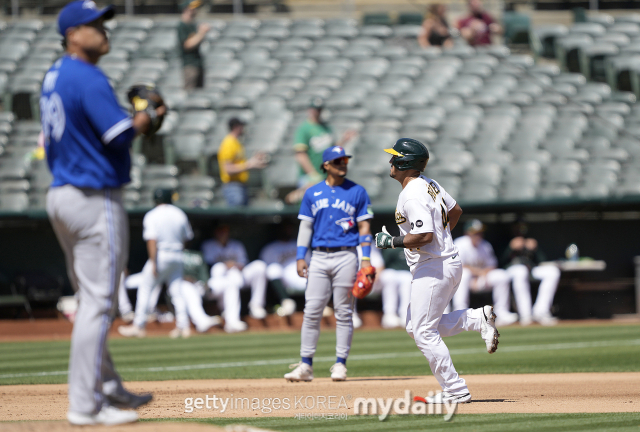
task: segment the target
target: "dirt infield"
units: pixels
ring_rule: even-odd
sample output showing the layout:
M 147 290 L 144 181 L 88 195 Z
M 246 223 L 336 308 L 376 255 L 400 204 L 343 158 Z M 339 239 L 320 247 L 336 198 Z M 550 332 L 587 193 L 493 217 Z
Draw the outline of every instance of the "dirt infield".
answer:
M 414 395 L 426 396 L 428 391 L 436 391 L 439 387 L 435 378 L 430 377 L 394 377 L 352 378 L 345 382 L 333 382 L 328 378 L 315 379 L 312 383 L 288 383 L 284 379 L 163 381 L 127 383 L 127 387 L 134 391 L 149 391 L 155 395 L 154 401 L 139 411 L 141 418 L 200 418 L 215 417 L 294 416 L 298 414 L 354 414 L 354 403 L 357 398 L 402 398 L 408 389 Z M 640 408 L 640 373 L 574 373 L 570 374 L 482 375 L 465 376 L 473 397 L 472 403 L 459 406 L 458 413 L 576 413 L 637 412 Z M 65 418 L 67 407 L 66 385 L 0 386 L 0 421 L 60 420 Z M 191 413 L 184 401 L 189 398 L 203 398 L 202 406 L 198 409 L 195 403 Z M 228 399 L 226 411 L 222 412 L 222 406 Z M 208 395 L 210 409 L 206 408 Z M 274 398 L 279 400 L 277 410 Z

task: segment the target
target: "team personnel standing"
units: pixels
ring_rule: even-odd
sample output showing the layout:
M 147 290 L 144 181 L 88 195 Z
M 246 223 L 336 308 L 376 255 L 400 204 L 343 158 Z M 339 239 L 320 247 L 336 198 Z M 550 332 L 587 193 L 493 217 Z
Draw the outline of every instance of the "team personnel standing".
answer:
M 370 267 L 371 237 L 369 221 L 373 216 L 368 195 L 364 188 L 347 179 L 347 166 L 349 158 L 342 147 L 334 146 L 323 151 L 321 169 L 327 173 L 327 179 L 311 187 L 305 192 L 298 217 L 301 221 L 298 236 L 297 269 L 299 275 L 308 279 L 305 295 L 304 315 L 301 334 L 301 362 L 290 366 L 295 369 L 283 376 L 290 381 L 311 381 L 313 377 L 313 360 L 319 336 L 322 313 L 332 295 L 336 320 L 336 347 L 337 361 L 331 368 L 331 378 L 335 381 L 345 381 L 347 372 L 346 362 L 351 346 L 353 331 L 352 315 L 356 301 L 351 292 L 358 269 L 356 246 L 362 245 L 362 267 Z M 310 245 L 312 250 L 310 265 L 304 259 Z
M 209 25 L 205 23 L 196 25 L 194 20 L 197 13 L 198 9 L 202 4 L 201 0 L 186 0 L 180 6 L 182 11 L 181 18 L 177 31 L 178 35 L 178 50 L 181 56 L 183 65 L 183 69 L 184 89 L 188 91 L 204 87 L 204 74 L 203 63 L 200 51 L 200 46 L 210 29 Z
M 475 309 L 459 310 L 449 314 L 443 314 L 458 286 L 462 275 L 462 265 L 450 232 L 458 222 L 462 210 L 453 198 L 434 180 L 420 174 L 425 168 L 429 158 L 428 150 L 421 142 L 402 137 L 392 148 L 384 150 L 394 156 L 390 159 L 390 176 L 402 184 L 402 191 L 399 196 L 395 216 L 401 236 L 392 237 L 383 226 L 383 232 L 376 234 L 375 241 L 377 247 L 385 249 L 392 248 L 404 248 L 406 259 L 413 277 L 411 289 L 411 298 L 407 314 L 406 329 L 429 362 L 431 370 L 444 391 L 426 399 L 430 403 L 464 403 L 472 399 L 464 380 L 459 376 L 452 362 L 449 351 L 442 338 L 471 330 L 480 332 L 489 353 L 493 353 L 497 348 L 499 335 L 495 326 L 492 306 Z
M 190 329 L 185 300 L 182 294 L 180 285 L 183 274 L 183 251 L 185 243 L 193 238 L 193 233 L 186 214 L 180 209 L 172 204 L 173 191 L 169 189 L 155 189 L 154 194 L 154 199 L 156 206 L 143 217 L 143 239 L 147 242 L 148 259 L 142 271 L 143 276 L 138 289 L 134 320 L 132 326 L 119 326 L 118 331 L 121 335 L 128 337 L 142 337 L 146 335 L 145 328 L 150 294 L 154 287 L 166 283 L 176 315 L 176 323 L 177 333 L 184 337 L 189 337 Z
M 122 186 L 130 181 L 130 146 L 134 136 L 149 131 L 153 119 L 164 115 L 166 107 L 138 112 L 132 117 L 121 108 L 107 78 L 95 64 L 110 49 L 103 22 L 115 16 L 113 7 L 98 9 L 92 0 L 70 2 L 58 15 L 58 29 L 62 36 L 65 55 L 56 61 L 43 80 L 40 102 L 42 127 L 48 164 L 54 178 L 47 196 L 47 213 L 65 256 L 68 274 L 72 286 L 79 295 L 79 304 L 72 335 L 68 382 L 69 399 L 68 422 L 79 425 L 106 424 L 111 425 L 137 421 L 137 413 L 119 408 L 135 408 L 150 401 L 151 395 L 135 395 L 125 390 L 111 360 L 106 341 L 117 307 L 118 285 L 128 257 L 129 238 L 128 219 L 122 201 Z
M 497 316 L 497 325 L 504 326 L 512 324 L 518 320 L 517 314 L 510 312 L 510 288 L 511 276 L 503 269 L 497 268 L 498 262 L 491 244 L 483 238 L 485 227 L 481 221 L 474 219 L 465 224 L 465 235 L 457 238 L 454 242 L 460 254 L 463 266 L 462 278 L 458 289 L 453 298 L 453 310 L 468 309 L 470 291 L 480 292 L 492 290 L 495 312 Z

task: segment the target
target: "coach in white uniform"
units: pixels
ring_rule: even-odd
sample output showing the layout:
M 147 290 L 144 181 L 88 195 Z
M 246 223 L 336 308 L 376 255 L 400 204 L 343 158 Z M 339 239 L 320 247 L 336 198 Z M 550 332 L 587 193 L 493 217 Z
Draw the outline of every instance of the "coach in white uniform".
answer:
M 181 284 L 183 273 L 183 251 L 185 242 L 193 238 L 193 233 L 186 214 L 179 208 L 171 204 L 173 191 L 166 189 L 157 189 L 154 193 L 156 207 L 145 215 L 143 222 L 143 238 L 147 243 L 149 258 L 142 271 L 143 276 L 138 291 L 133 325 L 127 326 L 121 326 L 117 329 L 121 335 L 129 337 L 142 337 L 146 335 L 145 329 L 149 300 L 152 289 L 158 285 L 166 283 L 176 315 L 176 327 L 183 333 L 188 333 L 189 321 L 185 300 L 181 292 Z
M 230 227 L 226 225 L 219 225 L 214 232 L 215 238 L 203 242 L 201 249 L 206 263 L 212 266 L 211 271 L 211 278 L 208 283 L 215 297 L 222 298 L 225 322 L 225 331 L 230 332 L 246 330 L 246 324 L 240 320 L 240 297 L 239 290 L 246 286 L 251 286 L 251 298 L 249 304 L 250 316 L 256 319 L 264 319 L 267 315 L 264 307 L 267 281 L 266 274 L 266 265 L 263 261 L 257 260 L 249 263 L 244 245 L 239 241 L 229 238 Z
M 462 281 L 453 299 L 453 310 L 468 309 L 470 291 L 479 292 L 492 290 L 495 312 L 497 316 L 496 323 L 501 326 L 513 324 L 518 320 L 517 314 L 510 312 L 510 287 L 511 277 L 505 270 L 497 268 L 498 262 L 491 244 L 482 237 L 486 227 L 481 221 L 474 219 L 465 224 L 465 235 L 456 239 L 454 242 L 459 252 L 463 265 Z
M 383 232 L 376 234 L 375 239 L 376 246 L 383 249 L 392 248 L 404 248 L 408 266 L 413 276 L 410 302 L 407 314 L 406 329 L 428 361 L 432 372 L 444 391 L 426 400 L 431 403 L 464 403 L 472 399 L 464 379 L 458 375 L 442 336 L 452 336 L 464 330 L 480 332 L 489 353 L 496 352 L 499 335 L 495 326 L 492 306 L 475 309 L 458 310 L 448 314 L 443 313 L 457 289 L 462 275 L 462 265 L 450 231 L 457 223 L 463 211 L 453 198 L 435 181 L 420 175 L 429 160 L 429 152 L 423 144 L 413 139 L 401 138 L 392 148 L 384 150 L 392 155 L 390 176 L 400 182 L 403 188 L 398 200 L 395 216 L 401 236 L 392 237 L 383 226 Z

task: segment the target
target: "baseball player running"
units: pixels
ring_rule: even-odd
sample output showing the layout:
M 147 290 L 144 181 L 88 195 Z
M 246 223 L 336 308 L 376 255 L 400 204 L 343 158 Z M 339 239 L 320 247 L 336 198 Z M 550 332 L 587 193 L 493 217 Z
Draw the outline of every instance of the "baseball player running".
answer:
M 176 326 L 180 335 L 187 338 L 190 334 L 189 319 L 187 313 L 186 304 L 181 292 L 181 284 L 183 273 L 183 251 L 185 242 L 193 238 L 193 233 L 186 214 L 179 208 L 171 204 L 173 191 L 169 189 L 155 189 L 154 194 L 154 199 L 156 206 L 143 217 L 143 237 L 147 244 L 148 258 L 142 271 L 143 276 L 138 289 L 134 320 L 132 326 L 119 326 L 118 331 L 121 335 L 128 337 L 146 337 L 145 328 L 150 294 L 154 287 L 166 283 L 176 315 Z
M 122 203 L 122 185 L 130 181 L 130 144 L 137 134 L 149 131 L 158 117 L 162 117 L 166 111 L 165 105 L 139 111 L 132 117 L 121 108 L 107 78 L 96 65 L 101 56 L 110 50 L 103 22 L 115 16 L 113 7 L 98 9 L 92 0 L 70 2 L 58 15 L 58 29 L 62 36 L 66 54 L 54 64 L 44 77 L 40 102 L 41 120 L 48 163 L 54 179 L 47 195 L 47 213 L 65 256 L 71 286 L 79 293 L 79 305 L 72 335 L 68 382 L 69 399 L 68 422 L 79 425 L 107 424 L 112 425 L 137 421 L 137 413 L 119 408 L 136 408 L 150 401 L 151 395 L 135 395 L 125 390 L 115 369 L 107 347 L 107 335 L 117 308 L 117 291 L 120 277 L 127 261 L 129 243 L 128 218 Z
M 356 248 L 360 243 L 363 253 L 361 267 L 370 267 L 371 237 L 369 219 L 373 218 L 368 195 L 363 187 L 356 184 L 346 178 L 349 157 L 342 147 L 334 146 L 323 151 L 321 168 L 327 175 L 327 179 L 311 187 L 305 192 L 298 217 L 301 221 L 298 234 L 297 261 L 298 274 L 308 279 L 305 294 L 304 315 L 301 334 L 301 362 L 291 365 L 294 370 L 283 376 L 289 381 L 311 381 L 313 377 L 313 360 L 319 336 L 322 313 L 332 294 L 336 320 L 336 346 L 337 362 L 330 368 L 332 381 L 345 381 L 347 375 L 346 362 L 351 346 L 353 331 L 352 315 L 354 310 L 354 298 L 351 292 L 358 269 Z M 304 259 L 310 244 L 312 251 L 310 265 Z
M 402 184 L 402 191 L 399 196 L 395 216 L 401 236 L 391 236 L 383 226 L 383 232 L 375 234 L 376 246 L 383 249 L 394 248 L 404 248 L 408 266 L 413 276 L 410 301 L 407 313 L 406 329 L 428 361 L 432 372 L 444 391 L 426 399 L 430 403 L 464 403 L 472 399 L 465 381 L 457 374 L 448 349 L 441 336 L 451 336 L 461 332 L 473 330 L 480 332 L 489 353 L 496 352 L 499 335 L 494 323 L 495 317 L 492 306 L 475 309 L 459 310 L 449 314 L 442 314 L 458 287 L 462 273 L 462 265 L 450 232 L 458 222 L 462 210 L 453 198 L 435 181 L 420 174 L 425 168 L 429 158 L 428 149 L 416 139 L 400 138 L 392 148 L 384 151 L 392 154 L 390 176 Z

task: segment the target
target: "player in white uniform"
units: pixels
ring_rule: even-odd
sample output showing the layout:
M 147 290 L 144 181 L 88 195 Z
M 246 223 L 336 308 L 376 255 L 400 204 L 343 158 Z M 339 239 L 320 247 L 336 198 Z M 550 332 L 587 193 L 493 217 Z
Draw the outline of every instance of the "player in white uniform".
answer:
M 490 305 L 477 309 L 464 309 L 447 314 L 443 313 L 457 289 L 462 275 L 462 265 L 450 231 L 457 223 L 463 211 L 453 198 L 435 181 L 420 175 L 429 160 L 429 152 L 423 144 L 413 139 L 401 138 L 392 148 L 384 150 L 392 155 L 390 176 L 400 182 L 403 188 L 398 200 L 395 216 L 401 235 L 393 238 L 383 226 L 383 232 L 376 234 L 375 239 L 376 246 L 380 248 L 404 248 L 408 266 L 413 276 L 410 302 L 407 314 L 406 329 L 429 362 L 431 370 L 444 391 L 426 399 L 431 403 L 442 403 L 447 402 L 460 403 L 469 402 L 471 396 L 464 380 L 458 374 L 452 362 L 449 351 L 442 338 L 471 330 L 480 332 L 489 353 L 493 353 L 497 348 L 499 334 L 495 327 L 493 309 Z
M 558 320 L 551 313 L 551 308 L 561 275 L 560 269 L 554 265 L 538 265 L 546 259 L 538 246 L 538 242 L 533 238 L 525 238 L 527 228 L 525 223 L 517 223 L 515 227 L 516 235 L 510 242 L 503 256 L 506 270 L 512 278 L 514 293 L 521 325 L 525 326 L 530 324 L 534 321 L 546 326 L 556 325 Z M 533 307 L 530 288 L 530 276 L 540 281 L 537 298 Z
M 406 311 L 410 300 L 410 296 L 412 276 L 408 270 L 399 270 L 391 268 L 386 268 L 386 263 L 379 248 L 371 248 L 371 265 L 376 268 L 376 277 L 372 288 L 371 293 L 381 293 L 382 301 L 383 314 L 381 322 L 381 326 L 388 329 L 402 327 L 404 327 L 406 320 Z M 358 246 L 358 256 L 361 257 L 361 250 Z
M 155 207 L 144 216 L 143 223 L 143 237 L 147 244 L 149 258 L 142 271 L 143 277 L 138 289 L 134 321 L 131 326 L 121 326 L 117 329 L 121 335 L 129 337 L 144 337 L 146 333 L 145 328 L 150 294 L 154 287 L 163 283 L 167 284 L 176 316 L 176 328 L 185 335 L 189 332 L 189 321 L 185 302 L 181 292 L 180 284 L 183 276 L 183 251 L 185 242 L 193 238 L 193 233 L 186 214 L 179 208 L 171 204 L 173 191 L 168 189 L 157 189 L 154 193 Z
M 280 316 L 288 316 L 294 313 L 297 307 L 296 302 L 287 296 L 287 290 L 293 290 L 302 293 L 306 288 L 307 279 L 299 276 L 297 272 L 296 256 L 297 254 L 297 244 L 293 236 L 294 225 L 287 223 L 280 225 L 279 239 L 265 245 L 260 254 L 260 260 L 267 264 L 267 279 L 268 279 L 280 298 L 281 305 L 275 312 Z
M 454 242 L 459 251 L 463 266 L 462 280 L 453 300 L 453 310 L 465 309 L 469 307 L 469 291 L 480 292 L 492 290 L 495 312 L 497 316 L 496 323 L 500 326 L 505 326 L 517 322 L 518 318 L 516 314 L 510 312 L 510 287 L 511 277 L 505 270 L 497 268 L 498 264 L 494 251 L 490 243 L 483 239 L 484 225 L 481 221 L 474 219 L 465 224 L 465 235 L 456 239 Z
M 212 266 L 211 271 L 211 277 L 208 283 L 213 292 L 214 296 L 222 300 L 224 311 L 223 315 L 225 319 L 225 331 L 229 332 L 242 331 L 246 330 L 246 324 L 240 320 L 240 297 L 239 290 L 244 287 L 251 286 L 251 298 L 249 304 L 250 316 L 256 319 L 264 319 L 267 314 L 264 308 L 267 282 L 266 273 L 266 265 L 263 261 L 257 260 L 249 263 L 244 245 L 240 242 L 229 237 L 230 229 L 229 225 L 219 225 L 214 232 L 215 239 L 208 240 L 202 243 L 201 249 L 206 263 Z

